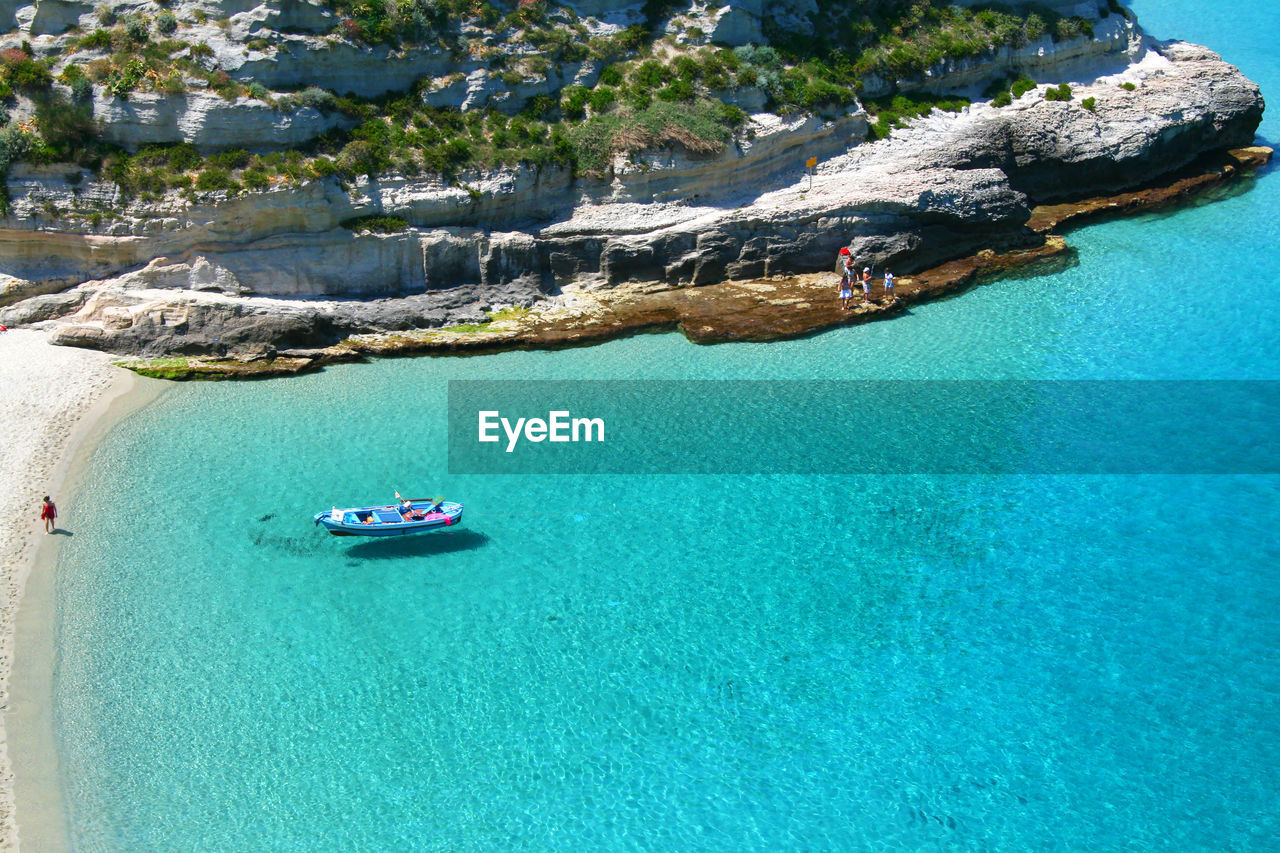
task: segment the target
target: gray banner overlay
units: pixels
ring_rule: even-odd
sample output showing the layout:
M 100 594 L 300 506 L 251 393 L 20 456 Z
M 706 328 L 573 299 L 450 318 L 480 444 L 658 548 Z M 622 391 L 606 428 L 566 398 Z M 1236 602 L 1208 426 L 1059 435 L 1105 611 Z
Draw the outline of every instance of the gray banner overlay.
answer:
M 449 473 L 547 474 L 1280 474 L 1280 381 L 648 381 L 453 381 L 449 382 Z

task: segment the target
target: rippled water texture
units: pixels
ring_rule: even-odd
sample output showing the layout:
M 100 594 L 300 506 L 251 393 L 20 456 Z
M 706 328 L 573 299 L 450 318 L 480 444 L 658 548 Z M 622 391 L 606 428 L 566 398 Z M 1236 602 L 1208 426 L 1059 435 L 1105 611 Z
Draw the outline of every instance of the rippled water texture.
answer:
M 711 849 L 1272 850 L 1280 848 L 1280 592 L 1280 494 L 1276 477 L 897 477 L 449 476 L 444 473 L 445 383 L 450 378 L 1280 378 L 1279 184 L 1272 173 L 1218 203 L 1075 231 L 1080 264 L 1058 275 L 992 284 L 893 321 L 784 344 L 694 347 L 675 335 L 642 337 L 578 351 L 378 362 L 280 382 L 180 386 L 110 435 L 92 465 L 59 570 L 56 717 L 72 839 L 79 850 Z M 1280 14 L 1269 0 L 1229 4 L 1137 2 L 1147 29 L 1209 43 L 1280 98 L 1280 66 L 1271 49 Z M 391 491 L 442 492 L 469 505 L 465 526 L 449 533 L 389 542 L 332 539 L 311 527 L 310 514 L 335 502 L 390 499 Z M 833 443 L 876 441 L 861 434 L 830 436 Z M 1261 135 L 1277 136 L 1274 109 Z

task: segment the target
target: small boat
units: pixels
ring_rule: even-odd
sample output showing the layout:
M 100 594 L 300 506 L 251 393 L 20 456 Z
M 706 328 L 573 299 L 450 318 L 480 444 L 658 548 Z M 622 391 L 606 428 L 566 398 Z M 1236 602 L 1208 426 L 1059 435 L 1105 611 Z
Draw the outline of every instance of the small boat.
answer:
M 323 525 L 331 534 L 338 536 L 394 536 L 447 529 L 460 523 L 464 507 L 459 503 L 441 500 L 413 499 L 393 505 L 339 509 L 335 507 L 331 510 L 314 514 L 314 521 L 317 526 Z

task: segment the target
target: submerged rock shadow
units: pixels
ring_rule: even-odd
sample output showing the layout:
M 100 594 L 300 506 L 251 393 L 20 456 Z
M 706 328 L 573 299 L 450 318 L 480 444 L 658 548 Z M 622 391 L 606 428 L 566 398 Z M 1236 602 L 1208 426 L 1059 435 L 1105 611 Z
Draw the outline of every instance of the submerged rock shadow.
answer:
M 399 559 L 411 557 L 419 557 L 479 549 L 488 544 L 492 538 L 487 535 L 473 530 L 462 530 L 395 537 L 372 538 L 347 548 L 347 556 L 365 559 Z

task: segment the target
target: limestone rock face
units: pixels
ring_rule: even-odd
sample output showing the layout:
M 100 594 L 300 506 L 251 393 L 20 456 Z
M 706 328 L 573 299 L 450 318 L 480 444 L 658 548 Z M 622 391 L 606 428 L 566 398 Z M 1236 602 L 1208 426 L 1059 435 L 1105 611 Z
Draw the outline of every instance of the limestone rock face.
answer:
M 100 90 L 95 94 L 94 113 L 104 139 L 132 150 L 147 144 L 181 142 L 192 143 L 203 152 L 240 148 L 263 150 L 282 149 L 301 145 L 323 133 L 336 128 L 354 126 L 357 121 L 335 112 L 325 113 L 311 107 L 303 107 L 287 112 L 281 112 L 261 101 L 242 96 L 233 102 L 207 91 L 195 91 L 180 95 L 167 95 L 151 92 L 131 92 L 127 100 L 111 96 Z
M 579 15 L 603 18 L 610 16 L 627 9 L 639 9 L 643 4 L 634 0 L 571 0 L 566 5 L 572 7 Z
M 0 32 L 6 32 L 14 28 L 17 24 L 16 15 L 17 10 L 28 4 L 22 0 L 0 0 Z
M 1088 19 L 1096 19 L 1104 17 L 1110 13 L 1107 3 L 1103 0 L 1014 0 L 1007 5 L 1019 8 L 1030 6 L 1041 6 L 1046 7 L 1064 16 L 1079 16 Z M 987 5 L 987 0 L 954 0 L 954 5 L 971 6 L 978 6 Z
M 944 62 L 927 69 L 923 77 L 898 81 L 886 80 L 873 75 L 864 81 L 863 95 L 878 98 L 895 90 L 895 86 L 939 94 L 968 88 L 978 92 L 994 80 L 1013 74 L 1026 74 L 1045 83 L 1084 78 L 1093 78 L 1110 70 L 1118 71 L 1140 58 L 1146 48 L 1136 24 L 1120 15 L 1112 15 L 1094 24 L 1094 38 L 1082 37 L 1055 43 L 1049 35 L 1020 46 L 1006 45 L 988 54 Z
M 390 48 L 362 48 L 346 41 L 330 42 L 299 35 L 283 35 L 268 53 L 250 51 L 247 57 L 239 50 L 231 50 L 218 56 L 220 66 L 234 79 L 244 82 L 257 82 L 271 90 L 294 89 L 312 85 L 362 97 L 377 97 L 389 92 L 407 90 L 417 79 L 428 76 L 441 76 L 459 69 L 467 70 L 467 62 L 459 63 L 444 50 L 415 50 L 404 56 L 395 56 Z
M 764 41 L 760 17 L 745 9 L 740 5 L 727 5 L 713 13 L 713 27 L 710 33 L 710 40 L 717 45 L 737 46 Z
M 113 282 L 127 290 L 182 289 L 216 292 L 228 295 L 310 296 L 341 295 L 356 297 L 367 295 L 388 296 L 424 290 L 423 259 L 417 240 L 405 235 L 354 234 L 346 228 L 328 232 L 282 234 L 231 247 L 215 254 L 156 258 L 141 269 L 116 277 Z
M 250 10 L 235 15 L 232 20 L 233 25 L 243 27 L 249 34 L 256 34 L 264 28 L 286 33 L 301 33 L 321 35 L 332 31 L 338 22 L 336 16 L 329 10 L 320 5 L 302 0 L 277 0 L 269 4 L 265 3 Z
M 32 35 L 47 34 L 58 34 L 78 24 L 80 17 L 93 11 L 92 4 L 70 0 L 37 0 L 34 18 L 31 20 L 30 31 Z M 0 17 L 4 11 L 0 9 Z
M 867 116 L 860 108 L 829 118 L 757 115 L 726 151 L 710 157 L 672 150 L 617 157 L 603 180 L 576 178 L 565 168 L 512 168 L 461 175 L 454 183 L 434 177 L 384 176 L 342 187 L 332 178 L 229 198 L 221 193 L 122 204 L 113 183 L 95 180 L 77 166 L 13 166 L 8 184 L 12 213 L 0 233 L 0 322 L 38 322 L 59 326 L 59 341 L 121 352 L 238 354 L 331 344 L 349 334 L 483 320 L 489 307 L 532 303 L 560 290 L 603 289 L 634 283 L 677 287 L 779 274 L 830 271 L 838 248 L 849 245 L 860 264 L 907 274 L 980 249 L 1019 246 L 1037 238 L 1025 228 L 1031 203 L 1126 190 L 1188 163 L 1204 151 L 1250 144 L 1264 108 L 1257 86 L 1210 51 L 1186 44 L 1145 42 L 1113 14 L 1116 42 L 1080 67 L 1043 56 L 1050 82 L 1071 82 L 1072 101 L 1046 102 L 1041 88 L 1000 109 L 981 101 L 955 115 L 936 112 L 878 142 L 867 141 Z M 291 122 L 332 120 L 314 111 L 282 114 L 244 99 L 233 107 L 209 92 L 183 98 L 138 98 L 96 104 L 101 119 L 125 138 L 188 139 L 239 147 L 289 135 Z M 340 223 L 369 214 L 399 215 L 413 226 L 394 234 L 355 233 Z M 495 78 L 478 65 L 449 97 L 502 99 Z M 108 209 L 113 215 L 78 232 L 48 212 L 80 207 Z M 326 55 L 334 72 L 374 73 L 370 64 L 342 68 L 340 44 Z M 244 0 L 246 19 L 259 20 L 259 4 Z M 804 172 L 808 157 L 820 160 L 814 175 Z M 589 63 L 561 74 L 594 73 Z M 309 44 L 301 35 L 285 47 Z
M 545 77 L 509 85 L 498 76 L 483 68 L 475 69 L 463 79 L 456 79 L 452 84 L 423 94 L 423 101 L 429 106 L 453 106 L 468 110 L 490 107 L 514 115 L 532 98 L 539 95 L 553 95 L 568 85 L 578 85 L 590 88 L 597 82 L 602 68 L 594 62 L 561 63 L 549 69 Z
M 788 182 L 809 156 L 825 160 L 845 152 L 865 139 L 867 134 L 867 116 L 861 109 L 832 121 L 825 121 L 815 116 L 785 119 L 766 114 L 753 116 L 754 138 L 739 140 L 733 147 L 716 157 L 695 157 L 676 151 L 645 152 L 628 158 L 618 157 L 614 165 L 614 181 L 599 198 L 615 202 L 699 202 L 754 194 L 776 181 L 782 172 Z
M 766 2 L 762 0 L 731 0 L 708 14 L 713 24 L 709 37 L 713 43 L 732 46 L 764 42 L 763 25 L 766 20 L 782 31 L 809 34 L 814 32 L 814 19 L 818 12 L 816 0 L 782 0 L 778 2 Z
M 1008 174 L 1014 186 L 1039 203 L 1132 187 L 1185 165 L 1205 150 L 1250 145 L 1265 106 L 1257 86 L 1211 51 L 1177 42 L 1152 45 L 1154 49 L 1126 73 L 1140 81 L 1132 92 L 1118 86 L 1119 78 L 1106 78 L 1074 87 L 1071 102 L 1046 101 L 1040 91 L 1029 93 L 1002 111 L 988 107 L 976 108 L 973 120 L 943 138 L 927 133 L 915 136 L 910 143 L 929 162 L 1000 168 Z M 1092 112 L 1080 105 L 1083 99 L 1093 97 L 1096 107 Z

